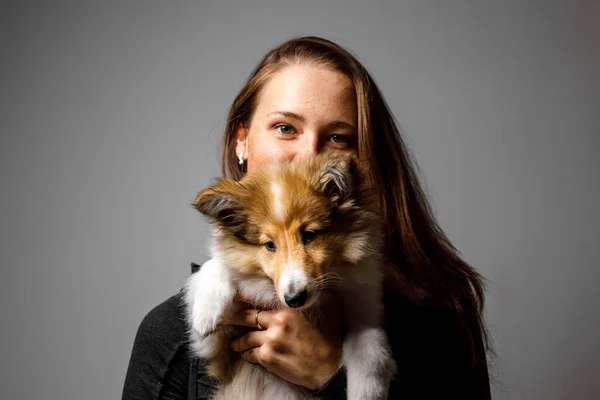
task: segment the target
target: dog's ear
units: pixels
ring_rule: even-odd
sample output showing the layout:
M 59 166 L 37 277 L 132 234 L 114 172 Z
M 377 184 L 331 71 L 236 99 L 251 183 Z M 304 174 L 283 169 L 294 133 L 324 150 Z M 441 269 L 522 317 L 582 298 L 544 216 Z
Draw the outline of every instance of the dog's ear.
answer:
M 223 179 L 216 184 L 198 193 L 197 197 L 192 205 L 200 212 L 209 218 L 212 223 L 219 227 L 230 231 L 237 236 L 242 239 L 245 235 L 246 220 L 243 211 L 244 200 L 246 192 L 241 183 L 232 180 Z
M 320 167 L 319 176 L 319 186 L 321 190 L 333 203 L 338 204 L 353 194 L 357 186 L 357 161 L 353 156 L 349 155 L 343 156 L 335 156 L 328 158 L 324 158 Z

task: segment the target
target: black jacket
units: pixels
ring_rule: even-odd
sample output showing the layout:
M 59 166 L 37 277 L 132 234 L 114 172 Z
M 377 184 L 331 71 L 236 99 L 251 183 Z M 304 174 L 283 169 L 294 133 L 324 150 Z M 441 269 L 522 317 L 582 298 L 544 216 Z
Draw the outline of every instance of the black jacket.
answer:
M 491 399 L 487 366 L 481 337 L 476 337 L 479 341 L 479 363 L 473 368 L 467 357 L 466 340 L 454 329 L 455 321 L 448 313 L 441 310 L 415 306 L 396 294 L 386 292 L 384 299 L 386 306 L 386 329 L 398 367 L 398 372 L 390 388 L 389 399 L 438 399 L 442 398 L 479 399 L 484 400 Z M 181 291 L 150 311 L 141 322 L 136 335 L 123 389 L 122 400 L 207 400 L 216 384 L 215 380 L 204 374 L 204 361 L 190 357 L 186 343 L 184 311 Z M 345 400 L 346 377 L 343 369 L 322 388 L 314 392 L 320 399 Z M 192 273 L 198 269 L 197 264 L 192 264 Z

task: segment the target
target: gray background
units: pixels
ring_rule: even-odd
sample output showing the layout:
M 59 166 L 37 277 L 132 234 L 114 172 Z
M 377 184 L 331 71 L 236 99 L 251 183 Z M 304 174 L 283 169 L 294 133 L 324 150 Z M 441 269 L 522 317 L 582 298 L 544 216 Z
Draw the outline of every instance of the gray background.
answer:
M 0 381 L 1 399 L 119 399 L 136 329 L 146 312 L 176 292 L 189 273 L 189 262 L 202 260 L 207 231 L 203 220 L 189 205 L 197 192 L 219 174 L 217 148 L 230 102 L 260 57 L 272 46 L 299 34 L 323 35 L 349 48 L 369 69 L 381 87 L 416 156 L 443 228 L 467 260 L 490 280 L 486 313 L 498 354 L 492 366 L 495 399 L 593 399 L 600 390 L 600 313 L 598 309 L 599 263 L 597 258 L 600 191 L 597 154 L 600 141 L 599 51 L 598 2 L 577 1 L 412 1 L 332 2 L 270 1 L 151 2 L 3 1 L 0 7 L 0 218 L 0 294 L 2 363 Z

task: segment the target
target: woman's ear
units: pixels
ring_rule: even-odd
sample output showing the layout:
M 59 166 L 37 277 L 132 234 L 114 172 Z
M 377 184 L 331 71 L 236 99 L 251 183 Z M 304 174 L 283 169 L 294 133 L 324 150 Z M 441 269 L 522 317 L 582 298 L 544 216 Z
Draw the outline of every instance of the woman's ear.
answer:
M 241 121 L 238 125 L 236 136 L 236 147 L 235 149 L 237 158 L 246 161 L 248 158 L 248 153 L 247 144 L 248 130 Z

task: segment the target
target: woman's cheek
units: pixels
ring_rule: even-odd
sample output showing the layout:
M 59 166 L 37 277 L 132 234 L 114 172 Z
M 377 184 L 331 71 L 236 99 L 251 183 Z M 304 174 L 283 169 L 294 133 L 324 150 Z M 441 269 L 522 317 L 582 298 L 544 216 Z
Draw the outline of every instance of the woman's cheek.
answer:
M 289 157 L 289 149 L 286 149 L 285 146 L 281 146 L 277 141 L 266 140 L 261 143 L 256 143 L 251 150 L 249 154 L 248 165 L 248 172 L 253 172 L 268 164 L 282 161 Z

